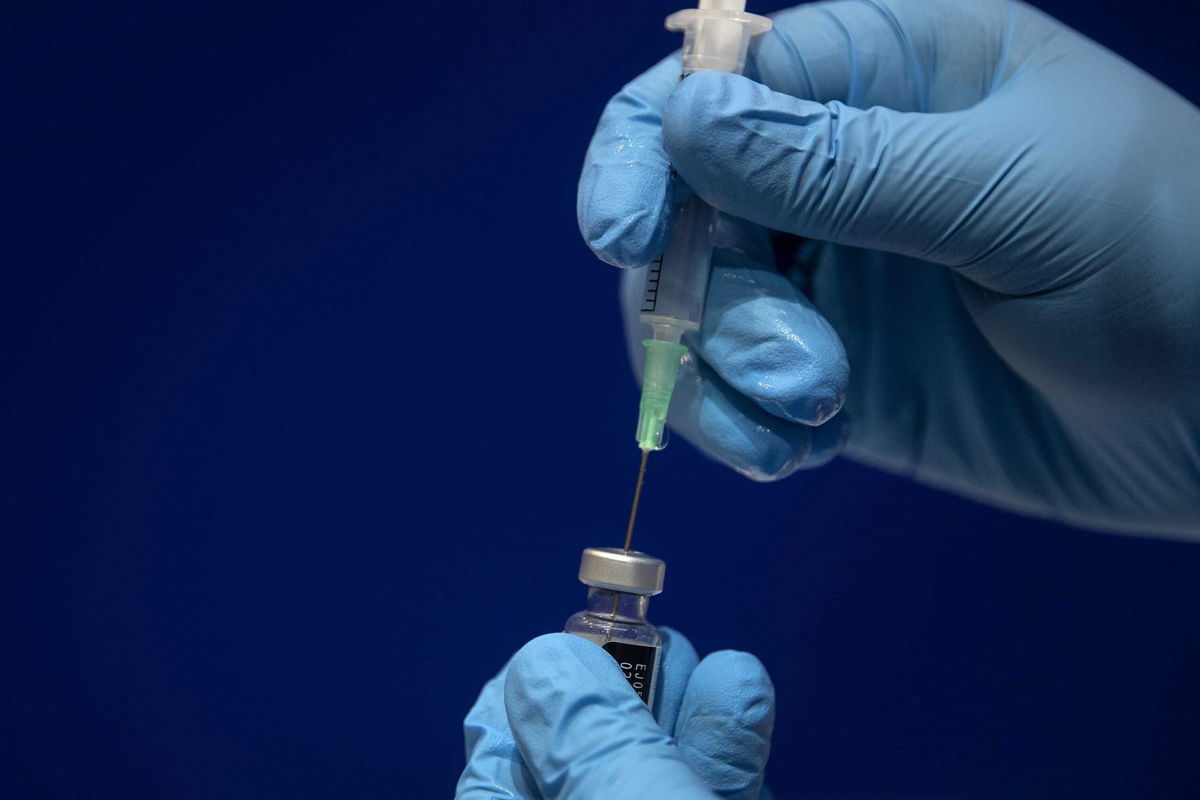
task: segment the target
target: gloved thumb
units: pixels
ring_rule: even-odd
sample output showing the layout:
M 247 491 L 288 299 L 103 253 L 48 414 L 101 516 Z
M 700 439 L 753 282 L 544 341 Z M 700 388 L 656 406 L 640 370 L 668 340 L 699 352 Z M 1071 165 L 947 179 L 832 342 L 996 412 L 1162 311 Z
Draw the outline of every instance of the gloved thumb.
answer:
M 825 241 L 894 252 L 952 266 L 963 265 L 983 253 L 994 238 L 977 226 L 979 204 L 997 199 L 990 194 L 1012 160 L 1005 155 L 1014 148 L 1011 119 L 1002 127 L 1008 137 L 992 134 L 979 118 L 991 116 L 981 105 L 965 111 L 933 114 L 901 112 L 878 106 L 863 111 L 838 102 L 816 103 L 773 91 L 743 76 L 701 71 L 683 79 L 664 106 L 663 141 L 673 167 L 694 191 L 721 211 L 767 227 Z
M 689 800 L 713 796 L 685 760 L 669 735 L 659 726 L 642 700 L 632 691 L 611 656 L 591 642 L 566 634 L 550 634 L 534 639 L 517 652 L 510 663 L 505 686 L 505 705 L 511 730 L 524 760 L 544 797 L 601 797 L 616 800 L 652 797 L 664 800 Z

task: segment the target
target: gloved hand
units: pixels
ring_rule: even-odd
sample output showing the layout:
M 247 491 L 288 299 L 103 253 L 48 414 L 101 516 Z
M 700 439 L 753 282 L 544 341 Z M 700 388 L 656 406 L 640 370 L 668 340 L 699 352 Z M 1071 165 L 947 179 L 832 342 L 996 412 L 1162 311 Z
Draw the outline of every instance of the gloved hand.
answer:
M 663 638 L 660 672 L 661 692 L 653 714 L 629 686 L 612 657 L 595 644 L 569 634 L 550 634 L 534 639 L 517 652 L 506 667 L 486 685 L 464 722 L 468 763 L 457 785 L 457 800 L 560 798 L 687 800 L 716 797 L 750 799 L 769 796 L 761 787 L 774 719 L 774 689 L 761 663 L 752 654 L 718 651 L 699 662 L 691 644 L 676 631 L 660 627 Z
M 626 86 L 606 107 L 588 152 L 579 187 L 578 215 L 585 239 L 601 259 L 629 269 L 644 266 L 662 253 L 678 177 L 722 213 L 706 312 L 671 407 L 671 425 L 701 450 L 753 479 L 771 480 L 828 460 L 844 445 L 849 457 L 1001 506 L 1097 527 L 1195 534 L 1200 528 L 1200 213 L 1200 110 L 1130 64 L 1026 4 L 1004 0 L 844 0 L 805 5 L 775 15 L 775 28 L 752 42 L 746 77 L 702 71 L 678 83 L 678 57 L 668 58 Z M 640 270 L 625 278 L 624 295 L 631 353 L 640 357 Z

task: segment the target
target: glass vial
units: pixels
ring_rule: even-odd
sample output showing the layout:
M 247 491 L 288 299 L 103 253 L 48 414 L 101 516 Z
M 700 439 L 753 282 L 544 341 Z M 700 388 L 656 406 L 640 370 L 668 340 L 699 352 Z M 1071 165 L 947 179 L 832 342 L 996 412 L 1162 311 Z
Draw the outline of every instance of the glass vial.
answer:
M 653 709 L 660 651 L 660 634 L 646 618 L 650 597 L 662 591 L 666 564 L 661 560 L 636 551 L 627 552 L 619 548 L 589 548 L 583 551 L 579 575 L 580 580 L 589 586 L 586 609 L 569 618 L 563 631 L 595 642 L 614 657 L 633 690 Z

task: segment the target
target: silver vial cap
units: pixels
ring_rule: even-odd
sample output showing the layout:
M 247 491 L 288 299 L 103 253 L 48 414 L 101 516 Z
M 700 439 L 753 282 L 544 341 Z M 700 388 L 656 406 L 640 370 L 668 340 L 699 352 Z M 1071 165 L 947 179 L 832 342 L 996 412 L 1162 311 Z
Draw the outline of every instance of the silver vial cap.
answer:
M 578 578 L 589 586 L 640 595 L 649 596 L 661 593 L 663 589 L 665 570 L 665 561 L 637 551 L 627 552 L 620 548 L 588 548 L 583 551 Z

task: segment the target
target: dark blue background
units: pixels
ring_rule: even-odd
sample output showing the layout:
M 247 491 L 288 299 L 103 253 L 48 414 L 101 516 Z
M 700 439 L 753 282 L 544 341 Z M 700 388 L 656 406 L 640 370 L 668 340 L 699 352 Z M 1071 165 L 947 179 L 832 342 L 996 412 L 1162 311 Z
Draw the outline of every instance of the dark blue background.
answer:
M 631 437 L 637 397 L 621 346 L 613 270 L 595 261 L 578 238 L 573 209 L 578 165 L 599 109 L 618 86 L 676 44 L 660 21 L 679 1 L 554 3 L 213 2 L 61 3 L 7 0 L 0 16 L 3 236 L 0 246 L 0 542 L 0 793 L 7 797 L 448 797 L 462 762 L 460 721 L 482 683 L 529 637 L 557 628 L 584 600 L 574 575 L 581 547 L 619 542 L 637 456 Z M 1200 548 L 1180 543 L 1092 534 L 995 511 L 844 462 L 773 485 L 753 485 L 677 444 L 654 459 L 637 544 L 669 560 L 669 584 L 651 616 L 686 631 L 701 651 L 733 646 L 758 653 L 776 679 L 780 704 L 770 780 L 781 796 L 1183 797 L 1200 795 Z M 1200 100 L 1200 14 L 1162 2 L 1044 0 L 1042 7 L 1110 46 L 1190 97 Z

